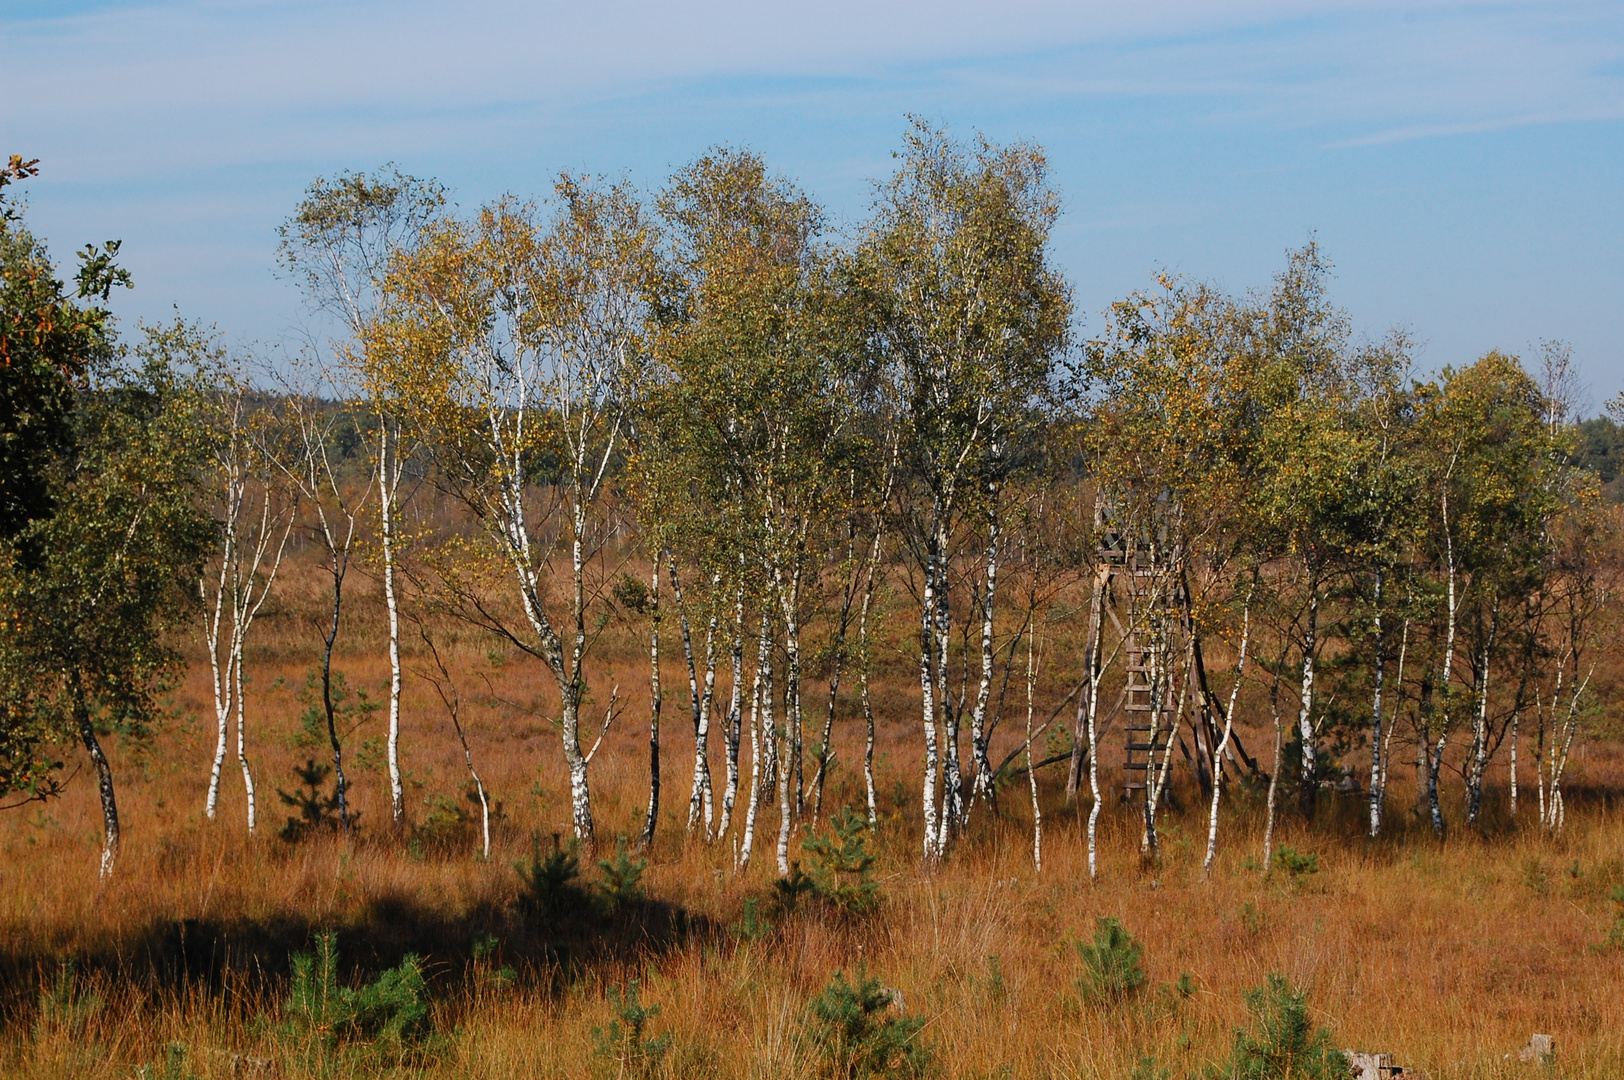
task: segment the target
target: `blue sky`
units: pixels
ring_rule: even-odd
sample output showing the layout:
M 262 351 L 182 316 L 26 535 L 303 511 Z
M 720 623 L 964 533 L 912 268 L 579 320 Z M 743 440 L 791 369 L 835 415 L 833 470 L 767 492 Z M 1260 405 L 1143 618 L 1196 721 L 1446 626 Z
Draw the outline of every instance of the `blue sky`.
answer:
M 1105 306 L 1167 268 L 1238 290 L 1265 286 L 1287 249 L 1315 233 L 1338 268 L 1333 293 L 1366 334 L 1402 325 L 1420 340 L 1423 368 L 1469 361 L 1493 346 L 1528 354 L 1545 338 L 1571 341 L 1597 407 L 1624 382 L 1624 3 L 1481 3 L 955 3 L 509 3 L 0 0 L 0 151 L 42 158 L 43 176 L 27 185 L 31 220 L 61 258 L 85 241 L 121 237 L 138 289 L 117 299 L 126 319 L 183 315 L 217 323 L 232 341 L 271 343 L 313 326 L 295 291 L 274 273 L 275 230 L 314 175 L 390 162 L 446 182 L 466 209 L 502 193 L 542 194 L 558 169 L 627 174 L 649 188 L 714 142 L 750 145 L 821 198 L 840 221 L 862 217 L 872 181 L 887 174 L 909 113 L 1000 140 L 1030 138 L 1047 147 L 1066 205 L 1054 252 L 1074 284 L 1087 329 Z

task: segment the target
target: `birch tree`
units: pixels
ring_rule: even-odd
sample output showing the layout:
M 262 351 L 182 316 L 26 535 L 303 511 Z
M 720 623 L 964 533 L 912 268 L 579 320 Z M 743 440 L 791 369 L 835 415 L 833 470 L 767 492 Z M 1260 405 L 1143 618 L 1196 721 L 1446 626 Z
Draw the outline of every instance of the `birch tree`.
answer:
M 274 586 L 296 517 L 296 505 L 278 482 L 277 470 L 266 452 L 268 413 L 252 404 L 252 390 L 239 374 L 223 371 L 207 397 L 207 438 L 212 466 L 206 477 L 210 487 L 208 502 L 218 530 L 216 549 L 196 584 L 203 615 L 203 639 L 208 654 L 217 736 L 205 806 L 206 817 L 215 819 L 231 723 L 235 721 L 237 762 L 243 779 L 248 831 L 254 833 L 257 823 L 256 791 L 247 750 L 244 656 L 249 633 Z
M 960 728 L 966 701 L 953 698 L 949 668 L 953 618 L 951 569 L 960 562 L 961 522 L 981 510 L 982 576 L 997 574 L 996 495 L 1021 425 L 1048 389 L 1054 363 L 1065 347 L 1071 308 L 1069 288 L 1048 262 L 1047 243 L 1060 209 L 1041 150 L 1028 144 L 1001 148 L 981 138 L 968 148 L 917 119 L 901 150 L 899 170 L 877 192 L 874 211 L 857 255 L 855 275 L 875 299 L 878 344 L 888 365 L 896 419 L 904 431 L 902 503 L 909 551 L 922 576 L 918 586 L 924 833 L 922 854 L 927 865 L 941 861 L 962 821 L 965 806 L 960 755 Z
M 558 727 L 570 784 L 574 834 L 589 845 L 595 836 L 586 755 L 582 750 L 581 715 L 590 693 L 585 664 L 602 626 L 589 615 L 608 588 L 605 553 L 612 529 L 601 499 L 625 435 L 631 379 L 643 356 L 656 234 L 628 187 L 564 177 L 555 185 L 555 212 L 544 224 L 536 207 L 507 198 L 482 209 L 473 220 L 433 223 L 414 247 L 397 255 L 386 282 L 385 314 L 368 333 L 368 368 L 398 403 L 409 431 L 423 441 L 450 493 L 469 509 L 480 527 L 485 562 L 470 566 L 443 552 L 436 564 L 441 585 L 457 613 L 531 655 L 549 672 L 559 697 Z M 492 601 L 481 569 L 500 565 L 513 584 L 516 613 Z
M 342 832 L 349 836 L 352 824 L 348 777 L 344 767 L 344 739 L 352 732 L 339 730 L 339 706 L 333 661 L 343 623 L 345 591 L 359 538 L 358 533 L 365 507 L 376 491 L 371 473 L 354 468 L 352 443 L 347 438 L 350 420 L 342 406 L 323 396 L 331 387 L 328 370 L 307 359 L 294 365 L 282 399 L 282 440 L 274 455 L 277 465 L 295 491 L 306 512 L 305 529 L 322 553 L 322 568 L 331 598 L 324 615 L 316 620 L 322 644 L 320 667 L 321 709 L 333 761 L 334 799 Z
M 1490 750 L 1490 677 L 1499 655 L 1502 609 L 1508 595 L 1520 597 L 1535 586 L 1527 576 L 1535 566 L 1540 522 L 1548 513 L 1548 486 L 1536 474 L 1548 460 L 1539 391 L 1514 359 L 1493 351 L 1465 370 L 1445 370 L 1439 383 L 1423 389 L 1434 512 L 1425 551 L 1440 593 L 1437 664 L 1430 678 L 1430 706 L 1424 718 L 1427 740 L 1425 791 L 1433 830 L 1441 836 L 1445 828 L 1439 788 L 1448 741 L 1464 711 L 1471 735 L 1464 762 L 1468 821 L 1475 823 L 1481 808 L 1481 782 Z
M 347 172 L 313 181 L 292 218 L 280 227 L 279 261 L 293 274 L 313 307 L 339 319 L 349 337 L 339 345 L 350 367 L 361 374 L 375 420 L 372 443 L 378 498 L 379 532 L 391 678 L 389 691 L 386 760 L 390 780 L 392 820 L 397 831 L 405 824 L 404 793 L 399 755 L 401 675 L 399 606 L 396 585 L 400 484 L 409 450 L 403 447 L 399 421 L 382 384 L 366 379 L 366 364 L 354 353 L 364 339 L 369 321 L 375 318 L 384 277 L 396 252 L 442 213 L 447 198 L 441 185 L 404 174 L 391 164 L 370 174 Z
M 1255 430 L 1256 452 L 1262 460 L 1254 503 L 1259 530 L 1267 532 L 1276 548 L 1298 564 L 1300 588 L 1293 594 L 1276 593 L 1285 603 L 1283 629 L 1293 638 L 1297 659 L 1295 740 L 1298 804 L 1305 818 L 1314 818 L 1322 769 L 1318 751 L 1321 715 L 1317 710 L 1316 686 L 1326 642 L 1329 591 L 1345 571 L 1356 489 L 1354 443 L 1350 429 L 1352 388 L 1346 315 L 1329 304 L 1326 293 L 1330 266 L 1314 241 L 1288 254 L 1288 266 L 1278 277 L 1261 314 L 1252 389 L 1262 418 Z
M 709 575 L 713 629 L 716 602 L 744 586 L 775 609 L 765 625 L 783 628 L 783 733 L 762 731 L 760 737 L 775 748 L 780 809 L 777 854 L 780 873 L 787 874 L 790 828 L 804 807 L 804 630 L 808 611 L 817 609 L 823 542 L 835 521 L 843 483 L 859 470 L 855 422 L 862 364 L 861 334 L 830 252 L 821 245 L 822 211 L 801 192 L 749 153 L 717 149 L 675 176 L 659 202 L 672 238 L 658 356 L 664 376 L 663 445 L 713 505 L 714 535 L 728 538 L 740 565 L 711 547 Z M 697 754 L 691 820 L 696 822 L 708 779 Z M 710 689 L 701 694 L 692 678 L 695 728 L 705 726 Z M 713 686 L 715 629 L 707 630 L 706 686 Z M 762 716 L 771 715 L 771 701 L 764 685 Z

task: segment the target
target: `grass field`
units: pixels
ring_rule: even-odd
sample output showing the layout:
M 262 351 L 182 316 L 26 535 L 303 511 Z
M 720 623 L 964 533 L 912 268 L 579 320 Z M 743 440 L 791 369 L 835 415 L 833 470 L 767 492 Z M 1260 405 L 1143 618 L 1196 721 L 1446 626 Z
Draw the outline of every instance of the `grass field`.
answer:
M 1277 842 L 1317 856 L 1316 872 L 1261 872 L 1262 797 L 1242 787 L 1226 802 L 1219 862 L 1203 880 L 1204 808 L 1188 775 L 1165 819 L 1161 865 L 1141 865 L 1135 817 L 1112 800 L 1102 813 L 1100 878 L 1087 879 L 1082 806 L 1065 806 L 1060 765 L 1043 773 L 1044 865 L 1035 871 L 1025 778 L 1007 786 L 995 815 L 977 807 L 969 835 L 933 874 L 918 867 L 917 736 L 905 654 L 881 658 L 878 859 L 879 907 L 857 916 L 804 900 L 792 913 L 771 914 L 773 807 L 764 808 L 755 864 L 735 874 L 732 846 L 683 836 L 692 763 L 683 677 L 668 667 L 663 816 L 637 900 L 558 923 L 524 907 L 516 865 L 567 827 L 567 787 L 539 673 L 530 661 L 497 655 L 469 631 L 445 639 L 465 695 L 474 756 L 502 810 L 489 861 L 475 859 L 461 757 L 438 699 L 422 679 L 408 678 L 402 743 L 415 835 L 392 835 L 376 714 L 352 736 L 360 835 L 291 845 L 277 839 L 294 765 L 323 751 L 296 743 L 315 633 L 303 611 L 317 583 L 295 580 L 250 654 L 250 723 L 263 823 L 258 837 L 245 835 L 240 779 L 229 764 L 219 820 L 202 815 L 213 734 L 205 666 L 195 662 L 173 701 L 178 718 L 144 748 L 112 740 L 125 836 L 115 879 L 98 888 L 99 819 L 94 787 L 82 770 L 61 800 L 0 814 L 0 976 L 4 981 L 0 1074 L 23 1077 L 349 1076 L 556 1077 L 637 1075 L 643 1068 L 609 1040 L 634 978 L 659 1057 L 651 1075 L 765 1077 L 816 1075 L 821 1057 L 808 1005 L 836 972 L 871 974 L 898 992 L 940 1077 L 1190 1076 L 1223 1059 L 1247 1013 L 1243 993 L 1278 972 L 1300 988 L 1339 1046 L 1389 1052 L 1433 1078 L 1551 1075 L 1516 1054 L 1534 1031 L 1556 1036 L 1555 1076 L 1624 1076 L 1624 950 L 1598 950 L 1621 911 L 1609 894 L 1624 881 L 1624 821 L 1602 782 L 1620 775 L 1617 746 L 1594 743 L 1574 765 L 1565 832 L 1545 837 L 1528 811 L 1509 819 L 1500 758 L 1485 829 L 1435 841 L 1417 816 L 1403 767 L 1390 794 L 1390 829 L 1378 842 L 1362 839 L 1362 798 L 1329 794 L 1312 829 L 1287 815 Z M 416 952 L 427 982 L 428 1019 L 413 1039 L 367 1038 L 290 1022 L 289 963 L 325 929 L 336 933 L 341 983 L 359 986 Z M 617 685 L 633 702 L 592 767 L 600 859 L 640 826 L 646 794 L 646 652 L 630 633 L 607 642 L 593 685 Z M 1115 916 L 1143 944 L 1146 987 L 1121 1001 L 1099 1002 L 1080 992 L 1077 941 L 1090 939 L 1100 916 Z M 385 677 L 375 597 L 361 592 L 338 667 L 376 700 Z M 845 703 L 829 807 L 862 803 L 860 731 Z M 600 877 L 592 858 L 582 857 L 584 882 Z M 481 670 L 504 702 L 487 703 Z M 1246 728 L 1254 753 L 1267 740 Z

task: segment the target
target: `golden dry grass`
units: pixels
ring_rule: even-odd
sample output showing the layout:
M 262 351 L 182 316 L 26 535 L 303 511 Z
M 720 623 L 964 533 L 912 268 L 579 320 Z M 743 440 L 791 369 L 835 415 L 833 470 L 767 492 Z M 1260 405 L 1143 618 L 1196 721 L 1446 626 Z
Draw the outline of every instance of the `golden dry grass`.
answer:
M 205 674 L 195 664 L 175 703 L 193 721 L 169 726 L 149 748 L 114 750 L 126 836 L 115 880 L 97 888 L 98 816 L 93 785 L 79 775 L 61 801 L 0 816 L 0 932 L 7 980 L 0 1072 L 14 1077 L 130 1077 L 178 1040 L 192 1048 L 187 1068 L 198 1076 L 231 1076 L 231 1053 L 278 1061 L 280 1075 L 601 1076 L 592 1033 L 611 1019 L 606 990 L 637 976 L 673 1046 L 663 1068 L 669 1076 L 808 1076 L 816 1062 L 806 1031 L 807 1002 L 837 969 L 865 968 L 902 992 L 944 1077 L 1126 1077 L 1145 1053 L 1180 1077 L 1222 1057 L 1245 1014 L 1242 992 L 1277 971 L 1301 987 L 1341 1045 L 1386 1051 L 1435 1078 L 1534 1076 L 1515 1052 L 1535 1030 L 1556 1036 L 1560 1076 L 1624 1076 L 1624 958 L 1594 950 L 1614 916 L 1607 890 L 1624 881 L 1624 824 L 1611 797 L 1585 786 L 1617 773 L 1617 751 L 1598 745 L 1578 764 L 1567 830 L 1555 839 L 1507 822 L 1501 791 L 1483 835 L 1460 829 L 1439 845 L 1408 812 L 1409 789 L 1392 792 L 1390 834 L 1375 844 L 1360 839 L 1362 804 L 1330 802 L 1312 829 L 1287 818 L 1280 842 L 1318 853 L 1322 870 L 1297 882 L 1255 871 L 1262 820 L 1257 798 L 1239 791 L 1226 806 L 1220 862 L 1208 881 L 1199 873 L 1205 828 L 1193 783 L 1167 818 L 1163 864 L 1142 868 L 1131 814 L 1106 806 L 1099 882 L 1088 882 L 1079 808 L 1065 808 L 1057 770 L 1044 775 L 1045 866 L 1034 871 L 1025 781 L 1008 787 L 997 819 L 978 808 L 970 836 L 933 875 L 917 867 L 916 746 L 904 660 L 875 697 L 884 722 L 880 779 L 882 907 L 863 920 L 804 910 L 758 941 L 741 941 L 727 929 L 771 883 L 771 836 L 759 837 L 756 865 L 735 875 L 729 848 L 683 837 L 692 747 L 677 667 L 668 669 L 664 815 L 645 881 L 668 918 L 581 956 L 563 972 L 504 946 L 521 977 L 511 986 L 480 976 L 467 959 L 472 935 L 501 925 L 519 884 L 511 864 L 569 818 L 556 738 L 544 720 L 546 683 L 521 657 L 491 666 L 488 642 L 464 630 L 452 648 L 466 697 L 482 694 L 481 668 L 508 704 L 469 706 L 475 755 L 506 815 L 490 862 L 472 859 L 465 836 L 455 849 L 412 852 L 387 829 L 387 783 L 379 764 L 357 769 L 355 797 L 364 827 L 355 843 L 282 844 L 274 788 L 291 785 L 291 765 L 321 751 L 292 745 L 314 634 L 307 611 L 317 583 L 301 577 L 251 654 L 251 719 L 263 817 L 261 836 L 245 836 L 240 779 L 229 769 L 219 821 L 202 815 L 212 735 Z M 273 1030 L 288 953 L 319 926 L 340 929 L 351 963 L 373 972 L 409 949 L 428 953 L 438 1036 L 408 1060 L 305 1056 Z M 593 768 L 595 809 L 603 837 L 635 832 L 646 796 L 645 655 L 632 637 L 607 642 L 594 685 L 618 684 L 634 701 Z M 463 787 L 460 755 L 433 692 L 416 678 L 407 687 L 403 744 L 414 816 Z M 1111 1008 L 1085 1003 L 1073 987 L 1081 969 L 1071 941 L 1089 937 L 1098 916 L 1115 915 L 1144 943 L 1150 988 L 1135 1001 Z M 375 635 L 377 599 L 360 588 L 342 667 L 351 684 L 377 688 L 387 674 Z M 861 801 L 858 732 L 842 724 L 831 805 Z M 77 1006 L 40 1008 L 63 957 L 78 960 Z M 1169 988 L 1186 971 L 1198 988 L 1187 1000 Z M 177 973 L 222 967 L 214 982 Z M 381 733 L 376 719 L 355 740 Z

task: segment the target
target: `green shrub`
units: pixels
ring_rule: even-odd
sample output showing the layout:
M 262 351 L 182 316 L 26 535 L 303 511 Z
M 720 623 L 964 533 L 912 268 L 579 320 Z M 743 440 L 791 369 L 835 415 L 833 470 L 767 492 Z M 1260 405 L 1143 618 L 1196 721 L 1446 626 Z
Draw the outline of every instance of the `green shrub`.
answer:
M 1229 1060 L 1208 1074 L 1215 1080 L 1345 1080 L 1351 1067 L 1345 1054 L 1335 1048 L 1329 1030 L 1314 1027 L 1307 1011 L 1306 995 L 1294 991 L 1282 976 L 1270 974 L 1265 985 L 1246 992 L 1245 998 L 1255 1026 L 1253 1031 L 1237 1031 Z
M 773 931 L 773 924 L 758 913 L 758 901 L 754 898 L 748 898 L 744 900 L 741 920 L 730 928 L 734 936 L 745 941 L 754 941 L 762 939 Z
M 325 792 L 326 781 L 332 770 L 331 766 L 307 759 L 306 766 L 293 768 L 302 789 L 291 793 L 278 788 L 277 794 L 282 803 L 297 810 L 297 816 L 288 816 L 279 836 L 287 843 L 297 843 L 321 832 L 336 833 L 340 825 L 336 787 L 332 795 Z M 352 809 L 349 814 L 351 829 L 356 827 L 360 815 Z
M 863 914 L 873 910 L 880 901 L 879 887 L 872 879 L 872 868 L 877 858 L 867 850 L 868 825 L 866 817 L 856 813 L 849 807 L 845 807 L 830 819 L 830 832 L 820 837 L 805 835 L 801 849 L 810 857 L 812 889 L 818 897 L 833 905 L 856 914 Z
M 290 1032 L 314 1037 L 325 1043 L 359 1036 L 401 1042 L 425 1033 L 429 1013 L 420 958 L 408 954 L 397 967 L 384 971 L 376 980 L 356 990 L 339 984 L 337 976 L 338 955 L 335 935 L 323 932 L 317 936 L 316 952 L 298 952 L 291 958 L 292 978 L 283 1016 Z
M 428 1017 L 427 990 L 419 959 L 414 955 L 407 955 L 399 965 L 381 973 L 377 979 L 350 994 L 350 1026 L 359 1033 L 391 1041 L 405 1041 L 426 1029 Z
M 824 1074 L 839 1080 L 860 1080 L 871 1077 L 920 1076 L 929 1064 L 929 1054 L 918 1038 L 924 1021 L 891 1013 L 893 993 L 882 986 L 877 978 L 867 977 L 860 970 L 855 983 L 848 983 L 840 971 L 811 1004 L 813 1041 L 820 1050 Z
M 614 1009 L 614 1015 L 606 1030 L 593 1028 L 594 1048 L 600 1061 L 614 1067 L 614 1074 L 619 1077 L 649 1077 L 657 1071 L 670 1046 L 670 1033 L 654 1038 L 644 1038 L 648 1022 L 660 1014 L 659 1006 L 643 1006 L 639 999 L 640 981 L 632 979 L 623 995 L 619 988 L 610 987 L 609 997 Z
M 522 913 L 531 918 L 551 924 L 556 924 L 580 913 L 588 901 L 588 894 L 577 882 L 579 875 L 579 861 L 573 842 L 568 848 L 556 848 L 543 858 L 537 841 L 528 862 L 515 862 L 514 867 L 521 881 L 518 905 Z
M 96 994 L 81 992 L 78 983 L 76 962 L 72 958 L 60 960 L 54 979 L 49 986 L 42 989 L 39 999 L 39 1014 L 41 1021 L 77 1029 L 102 1010 L 103 1003 Z
M 1142 963 L 1143 948 L 1114 916 L 1097 918 L 1095 935 L 1092 943 L 1076 942 L 1076 948 L 1084 968 L 1077 985 L 1084 998 L 1095 1001 L 1120 1001 L 1135 994 L 1143 987 L 1146 978 Z
M 473 972 L 479 982 L 488 986 L 501 987 L 511 986 L 517 980 L 517 971 L 509 965 L 499 965 L 502 943 L 495 935 L 479 934 L 473 937 L 471 951 Z
M 772 888 L 772 907 L 780 916 L 792 913 L 796 910 L 802 897 L 814 892 L 815 885 L 811 878 L 803 874 L 799 861 L 792 861 L 789 876 L 774 881 Z
M 1289 846 L 1282 846 L 1275 853 L 1272 861 L 1274 867 L 1285 872 L 1295 881 L 1304 876 L 1317 873 L 1319 869 L 1317 854 L 1313 852 L 1301 852 Z
M 629 854 L 623 837 L 616 842 L 616 852 L 612 859 L 600 860 L 598 865 L 602 874 L 598 887 L 606 909 L 612 913 L 625 906 L 639 902 L 645 898 L 645 891 L 639 880 L 648 866 L 647 859 L 633 859 Z

